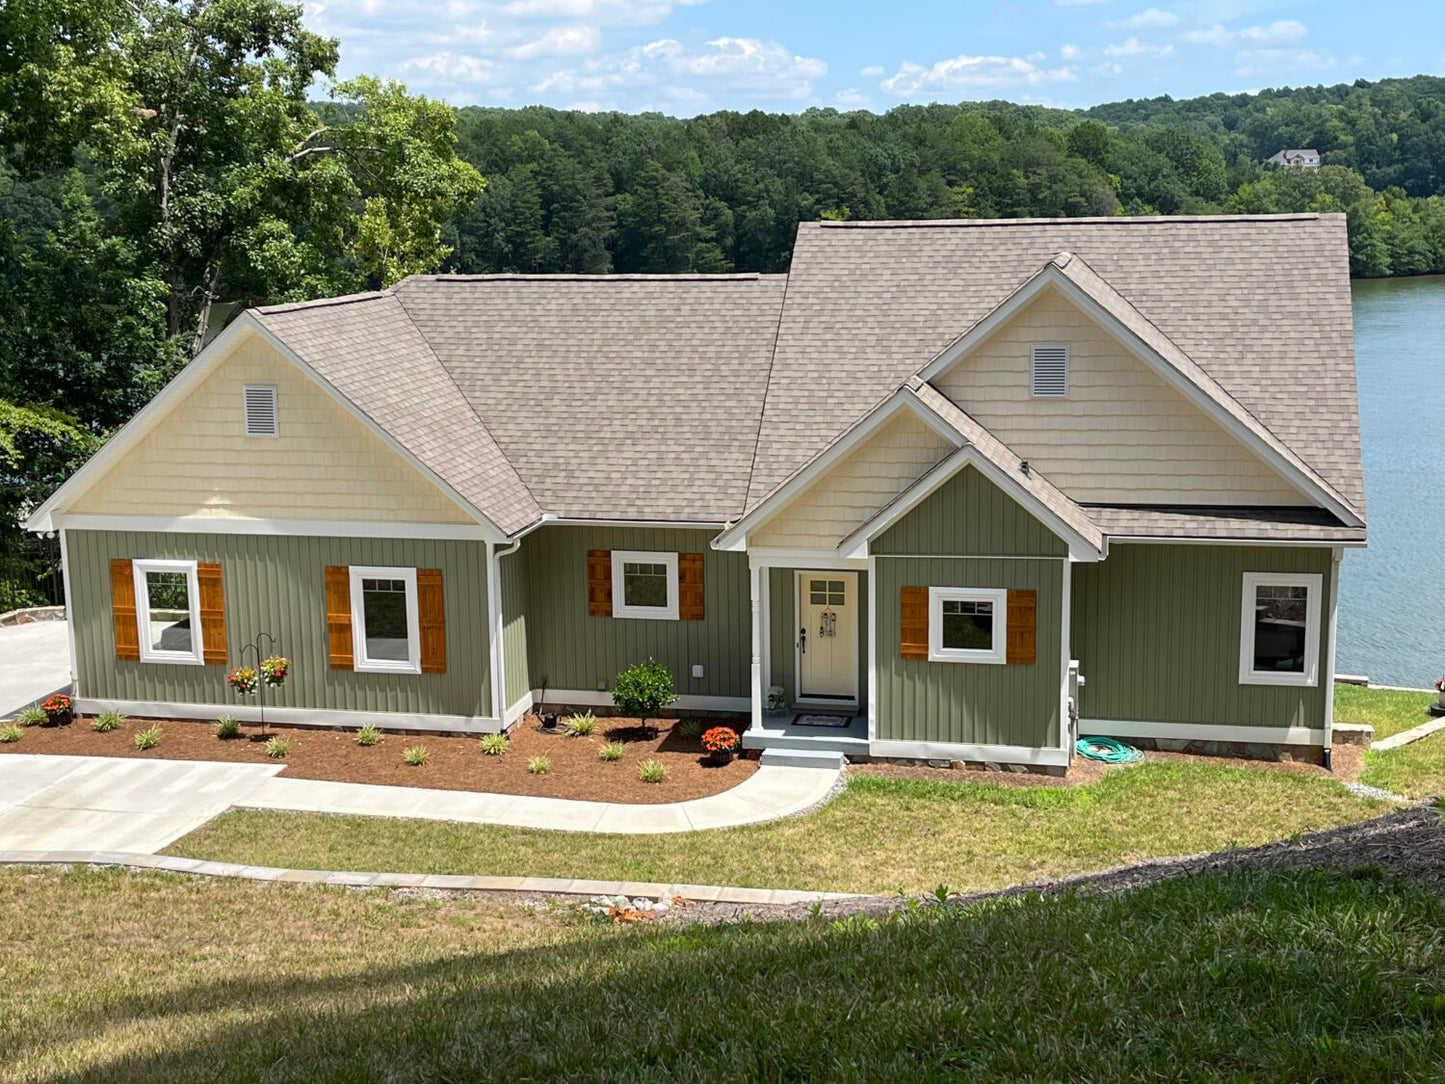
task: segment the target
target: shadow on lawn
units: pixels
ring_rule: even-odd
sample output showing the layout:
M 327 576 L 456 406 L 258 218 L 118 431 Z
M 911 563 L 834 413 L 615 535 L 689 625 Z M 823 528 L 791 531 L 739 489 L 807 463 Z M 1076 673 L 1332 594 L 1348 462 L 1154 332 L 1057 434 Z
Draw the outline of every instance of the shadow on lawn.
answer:
M 1444 902 L 1420 886 L 1368 871 L 1267 873 L 1255 870 L 1170 881 L 1128 894 L 1024 899 L 878 919 L 567 931 L 560 943 L 454 956 L 321 978 L 232 979 L 167 991 L 168 1008 L 145 996 L 124 995 L 48 1020 L 38 1047 L 76 1043 L 105 1029 L 144 1034 L 158 1049 L 38 1079 L 531 1080 L 549 1078 L 667 1080 L 869 1078 L 886 1079 L 1174 1077 L 1189 1066 L 1201 1077 L 1427 1079 L 1445 1052 L 1445 1011 Z M 167 1047 L 170 1010 L 191 1020 L 202 1014 L 261 1014 L 257 1022 L 217 1024 Z M 325 937 L 319 909 L 315 929 L 278 927 L 275 952 L 285 956 L 287 936 Z M 418 954 L 428 951 L 423 931 L 378 929 L 377 936 L 408 935 Z

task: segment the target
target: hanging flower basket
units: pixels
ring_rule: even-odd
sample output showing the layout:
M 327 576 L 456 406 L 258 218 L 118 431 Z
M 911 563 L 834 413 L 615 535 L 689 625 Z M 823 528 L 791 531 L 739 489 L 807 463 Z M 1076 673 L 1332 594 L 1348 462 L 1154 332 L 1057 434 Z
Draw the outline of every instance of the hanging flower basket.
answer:
M 51 696 L 42 703 L 41 707 L 47 718 L 47 722 L 52 725 L 62 725 L 67 724 L 71 721 L 73 707 L 71 698 L 67 694 L 59 693 Z
M 283 685 L 288 678 L 292 660 L 281 656 L 272 656 L 263 660 L 260 665 L 261 674 L 268 687 L 278 687 Z
M 740 736 L 729 727 L 718 726 L 710 729 L 702 735 L 702 743 L 715 764 L 724 765 L 731 762 L 740 743 Z
M 227 676 L 227 682 L 238 695 L 251 695 L 257 690 L 258 676 L 256 669 L 249 667 L 236 667 L 231 670 Z

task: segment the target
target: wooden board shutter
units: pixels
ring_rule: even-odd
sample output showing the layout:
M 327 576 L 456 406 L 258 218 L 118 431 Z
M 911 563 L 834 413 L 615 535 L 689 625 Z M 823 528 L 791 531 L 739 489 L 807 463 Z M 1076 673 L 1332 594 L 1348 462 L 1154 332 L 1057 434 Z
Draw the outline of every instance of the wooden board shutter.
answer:
M 1007 591 L 1007 629 L 1006 664 L 1032 664 L 1036 663 L 1037 592 L 1033 590 L 1011 590 Z
M 446 640 L 445 617 L 442 571 L 438 569 L 418 569 L 416 574 L 420 640 L 420 666 L 423 673 L 446 673 Z
M 218 664 L 224 665 L 228 658 L 221 564 L 198 562 L 197 569 L 203 662 L 208 665 Z
M 349 568 L 345 566 L 327 566 L 324 572 L 330 668 L 348 670 L 354 669 Z
M 929 653 L 929 597 L 927 588 L 919 586 L 902 586 L 901 591 L 900 654 L 901 658 L 927 660 Z
M 125 661 L 140 661 L 139 638 L 132 561 L 128 559 L 111 559 L 110 564 L 113 620 L 117 659 Z
M 684 620 L 702 620 L 705 614 L 704 599 L 704 586 L 703 555 L 699 553 L 682 553 L 678 555 L 679 609 L 679 619 Z
M 589 616 L 611 617 L 613 609 L 612 592 L 611 554 L 610 550 L 588 550 L 587 555 L 587 596 L 588 612 Z

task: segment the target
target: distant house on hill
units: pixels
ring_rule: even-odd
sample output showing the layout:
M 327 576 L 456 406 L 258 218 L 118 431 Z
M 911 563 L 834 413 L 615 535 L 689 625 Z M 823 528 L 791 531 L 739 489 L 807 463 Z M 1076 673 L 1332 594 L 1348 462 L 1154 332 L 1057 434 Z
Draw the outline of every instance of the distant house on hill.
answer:
M 1266 161 L 1270 164 L 1290 168 L 1319 169 L 1321 162 L 1319 151 L 1312 149 L 1286 149 L 1278 152 Z

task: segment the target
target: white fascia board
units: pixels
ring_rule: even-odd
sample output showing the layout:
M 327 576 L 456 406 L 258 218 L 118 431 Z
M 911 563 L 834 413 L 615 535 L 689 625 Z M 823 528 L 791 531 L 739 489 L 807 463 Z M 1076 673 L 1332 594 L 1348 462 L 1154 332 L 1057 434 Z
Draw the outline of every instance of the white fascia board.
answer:
M 788 506 L 796 496 L 903 409 L 911 409 L 926 423 L 956 448 L 962 445 L 963 437 L 929 408 L 906 386 L 894 392 L 830 446 L 802 467 L 743 518 L 722 532 L 712 543 L 714 549 L 729 551 L 747 550 L 747 532 L 760 528 Z
M 755 564 L 760 568 L 770 568 L 774 567 L 816 570 L 867 570 L 869 566 L 868 558 L 842 555 L 835 551 L 763 547 L 748 548 L 750 564 Z
M 51 520 L 59 529 L 168 533 L 223 534 L 262 536 L 340 537 L 486 541 L 489 536 L 482 525 L 407 522 L 267 519 L 218 516 L 182 516 L 106 515 L 55 513 Z
M 1303 495 L 1329 510 L 1349 526 L 1364 527 L 1364 522 L 1345 503 L 1263 439 L 1092 298 L 1052 262 L 935 357 L 918 375 L 929 383 L 978 346 L 1046 288 L 1054 285 L 1129 351 L 1264 462 Z
M 1299 548 L 1366 548 L 1367 541 L 1351 541 L 1260 538 L 1225 538 L 1111 535 L 1109 539 L 1111 544 L 1237 546 Z

